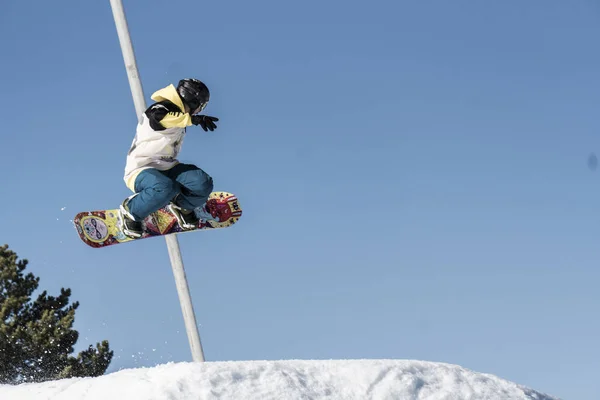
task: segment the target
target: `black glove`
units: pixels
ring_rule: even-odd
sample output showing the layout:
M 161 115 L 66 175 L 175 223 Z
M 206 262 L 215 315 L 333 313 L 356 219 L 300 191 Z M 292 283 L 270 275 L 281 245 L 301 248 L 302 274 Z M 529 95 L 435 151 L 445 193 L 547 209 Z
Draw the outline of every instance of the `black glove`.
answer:
M 190 118 L 192 118 L 192 123 L 195 125 L 200 125 L 204 131 L 211 130 L 209 131 L 214 131 L 217 127 L 215 123 L 213 123 L 219 120 L 219 119 L 215 117 L 203 115 L 194 115 Z

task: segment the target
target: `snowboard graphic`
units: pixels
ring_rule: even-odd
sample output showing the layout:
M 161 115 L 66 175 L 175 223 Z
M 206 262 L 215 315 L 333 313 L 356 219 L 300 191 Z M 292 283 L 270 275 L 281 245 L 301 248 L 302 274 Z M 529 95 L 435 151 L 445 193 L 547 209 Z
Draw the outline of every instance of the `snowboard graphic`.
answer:
M 212 192 L 207 202 L 210 206 L 213 217 L 218 217 L 218 220 L 199 221 L 196 229 L 184 230 L 180 227 L 175 216 L 165 207 L 146 217 L 143 222 L 143 235 L 139 238 L 132 238 L 124 235 L 118 228 L 118 209 L 81 212 L 76 215 L 73 221 L 81 240 L 90 247 L 99 248 L 147 238 L 172 234 L 229 227 L 238 221 L 242 214 L 242 210 L 235 195 L 225 192 Z

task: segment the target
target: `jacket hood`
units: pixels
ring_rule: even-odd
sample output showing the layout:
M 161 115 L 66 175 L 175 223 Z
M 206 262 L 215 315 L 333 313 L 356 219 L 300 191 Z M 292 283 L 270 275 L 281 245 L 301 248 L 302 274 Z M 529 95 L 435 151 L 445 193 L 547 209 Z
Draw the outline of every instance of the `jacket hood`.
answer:
M 170 101 L 176 105 L 180 108 L 182 112 L 185 112 L 185 108 L 183 103 L 174 85 L 171 84 L 153 93 L 151 99 L 157 102 L 166 100 Z

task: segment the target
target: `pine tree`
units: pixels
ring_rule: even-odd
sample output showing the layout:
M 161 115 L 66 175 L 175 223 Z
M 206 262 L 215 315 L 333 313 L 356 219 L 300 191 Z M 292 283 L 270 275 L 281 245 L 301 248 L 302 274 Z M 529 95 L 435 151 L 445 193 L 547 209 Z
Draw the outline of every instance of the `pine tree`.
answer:
M 39 285 L 39 278 L 30 273 L 24 274 L 28 263 L 26 259 L 19 260 L 17 254 L 4 245 L 0 247 L 0 384 L 15 384 L 27 382 L 40 382 L 49 380 L 74 377 L 97 376 L 104 374 L 112 359 L 113 354 L 106 340 L 79 353 L 76 357 L 72 356 L 79 334 L 72 327 L 79 302 L 69 303 L 72 290 L 62 288 L 58 297 L 49 296 L 46 291 L 41 292 L 32 302 L 32 295 Z

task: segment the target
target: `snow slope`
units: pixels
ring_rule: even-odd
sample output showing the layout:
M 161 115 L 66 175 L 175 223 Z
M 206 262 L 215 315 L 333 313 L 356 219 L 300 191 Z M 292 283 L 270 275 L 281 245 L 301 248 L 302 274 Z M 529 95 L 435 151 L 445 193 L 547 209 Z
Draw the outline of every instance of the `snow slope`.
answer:
M 79 378 L 16 386 L 0 385 L 0 400 L 126 400 L 235 399 L 245 400 L 296 399 L 412 399 L 475 399 L 479 400 L 490 399 L 508 400 L 517 399 L 551 400 L 555 398 L 491 375 L 474 372 L 455 365 L 419 361 L 385 360 L 334 360 L 330 361 L 258 361 L 190 363 L 173 363 L 146 368 L 124 370 L 95 378 Z

